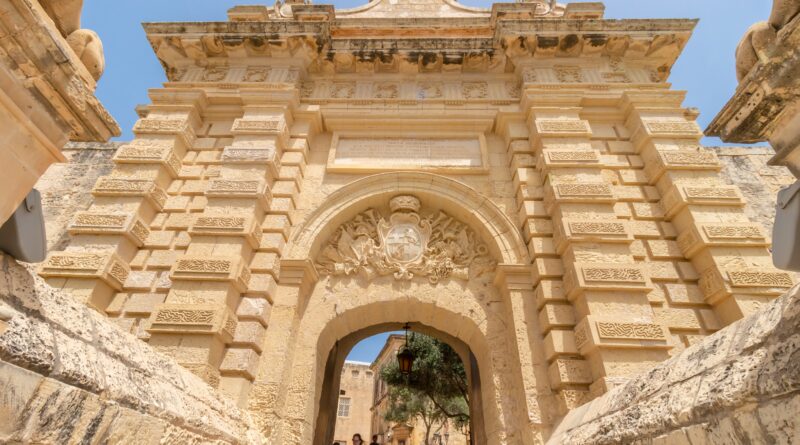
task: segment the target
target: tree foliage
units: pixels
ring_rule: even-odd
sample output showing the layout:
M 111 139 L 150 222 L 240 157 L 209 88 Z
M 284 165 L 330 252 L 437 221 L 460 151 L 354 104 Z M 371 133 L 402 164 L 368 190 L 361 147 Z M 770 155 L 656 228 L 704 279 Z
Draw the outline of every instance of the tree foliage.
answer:
M 411 375 L 407 377 L 401 373 L 397 361 L 392 361 L 381 369 L 381 377 L 389 387 L 389 409 L 386 414 L 386 420 L 408 423 L 415 418 L 419 418 L 426 426 L 426 436 L 430 435 L 431 427 L 449 420 L 458 428 L 465 429 L 469 426 L 469 390 L 466 371 L 460 357 L 449 345 L 434 338 L 419 334 L 412 334 L 407 345 L 415 357 Z

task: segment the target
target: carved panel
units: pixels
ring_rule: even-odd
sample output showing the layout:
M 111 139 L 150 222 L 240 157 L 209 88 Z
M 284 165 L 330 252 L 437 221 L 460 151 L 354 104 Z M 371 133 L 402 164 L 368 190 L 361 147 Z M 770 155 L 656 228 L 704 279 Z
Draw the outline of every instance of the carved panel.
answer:
M 219 335 L 226 344 L 232 340 L 236 324 L 235 314 L 223 306 L 205 305 L 162 304 L 155 308 L 149 320 L 147 332 L 152 333 L 189 334 L 196 335 L 200 334 L 209 335 Z
M 700 279 L 699 284 L 705 296 L 706 301 L 710 304 L 715 304 L 724 298 L 736 293 L 743 293 L 753 295 L 776 296 L 781 295 L 794 285 L 794 278 L 791 273 L 778 271 L 766 271 L 762 269 L 729 269 L 721 270 L 713 267 L 703 273 Z
M 713 223 L 700 223 L 680 234 L 676 241 L 686 257 L 690 258 L 705 247 L 712 246 L 724 247 L 769 246 L 769 241 L 760 225 L 753 223 L 729 223 L 725 224 Z
M 662 197 L 662 203 L 667 212 L 667 216 L 670 217 L 688 205 L 732 206 L 740 207 L 744 205 L 744 200 L 737 186 L 725 185 L 694 186 L 676 185 Z
M 214 216 L 200 215 L 195 217 L 194 221 L 189 230 L 190 235 L 207 236 L 239 236 L 244 237 L 253 248 L 258 248 L 262 232 L 261 227 L 252 216 Z
M 536 133 L 541 137 L 590 137 L 592 133 L 589 122 L 584 120 L 570 119 L 535 119 L 535 127 Z
M 254 148 L 246 147 L 228 146 L 223 149 L 222 157 L 221 160 L 226 163 L 249 164 L 277 164 L 276 151 L 274 147 Z
M 271 199 L 271 194 L 265 182 L 261 180 L 240 180 L 216 179 L 209 182 L 205 194 L 207 197 L 230 198 L 242 198 L 255 199 L 266 207 L 269 203 Z
M 100 279 L 117 291 L 121 291 L 124 283 L 130 272 L 128 265 L 114 253 L 89 253 L 67 252 L 56 252 L 49 255 L 45 262 L 41 265 L 39 273 L 45 277 L 61 277 L 92 278 Z
M 600 338 L 607 339 L 627 339 L 650 340 L 666 340 L 662 326 L 656 324 L 640 323 L 601 322 L 597 321 L 597 328 Z
M 68 232 L 72 235 L 79 234 L 93 234 L 104 235 L 108 234 L 125 236 L 139 247 L 143 246 L 150 232 L 146 224 L 134 214 L 107 214 L 92 212 L 78 212 L 68 228 Z
M 178 281 L 223 281 L 230 282 L 235 288 L 241 292 L 246 292 L 250 277 L 250 271 L 243 263 L 241 257 L 214 257 L 185 255 L 179 258 L 172 267 L 170 273 L 170 278 L 173 282 Z
M 239 118 L 235 120 L 232 127 L 232 133 L 236 135 L 281 135 L 287 132 L 287 127 L 284 118 L 277 118 L 270 119 Z
M 166 192 L 155 184 L 153 180 L 146 180 L 112 177 L 107 176 L 99 178 L 94 187 L 91 193 L 95 196 L 130 197 L 143 197 L 149 200 L 155 206 L 158 211 L 162 210 L 167 198 Z
M 596 264 L 574 263 L 565 276 L 565 286 L 569 291 L 569 295 L 573 296 L 582 290 L 617 290 L 622 291 L 626 290 L 647 291 L 652 290 L 652 284 L 648 276 L 644 271 L 643 266 L 636 264 L 624 264 L 620 265 L 610 264 Z
M 482 99 L 488 97 L 488 87 L 486 82 L 464 82 L 462 85 L 462 92 L 463 98 L 467 100 L 474 99 Z
M 578 83 L 583 82 L 583 75 L 581 67 L 577 66 L 569 66 L 557 65 L 553 67 L 556 77 L 559 82 L 566 83 Z
M 551 187 L 546 188 L 546 197 L 547 205 L 550 206 L 553 201 L 558 202 L 598 203 L 602 202 L 611 203 L 615 202 L 616 198 L 610 185 L 603 183 L 567 183 L 563 184 L 556 184 Z
M 646 122 L 645 126 L 649 134 L 653 136 L 663 136 L 672 137 L 681 136 L 692 137 L 703 136 L 696 123 L 684 121 L 685 122 L 673 121 L 660 121 L 656 122 Z
M 181 137 L 187 145 L 191 144 L 195 137 L 194 131 L 187 120 L 183 119 L 169 119 L 147 118 L 142 118 L 137 121 L 133 130 L 136 135 L 145 135 L 149 134 L 164 135 L 175 135 Z
M 719 171 L 721 166 L 714 152 L 708 151 L 679 150 L 674 151 L 659 150 L 655 152 L 656 159 L 648 163 L 646 170 L 650 177 L 651 183 L 655 182 L 659 177 L 669 170 L 702 170 Z
M 181 161 L 175 154 L 172 147 L 172 143 L 168 141 L 150 141 L 149 140 L 136 140 L 129 144 L 122 145 L 117 151 L 113 159 L 118 164 L 159 164 L 165 167 L 173 178 L 177 178 L 181 168 Z
M 367 210 L 340 227 L 323 248 L 317 261 L 318 268 L 322 273 L 330 275 L 359 275 L 368 279 L 378 276 L 391 275 L 398 280 L 410 280 L 416 276 L 425 277 L 433 284 L 450 277 L 465 280 L 476 277 L 493 268 L 495 263 L 489 254 L 488 248 L 472 229 L 441 211 L 423 215 L 419 213 L 421 202 L 414 196 L 397 196 L 390 201 L 391 215 L 387 220 L 375 209 Z
M 629 243 L 633 242 L 633 236 L 626 223 L 621 221 L 604 221 L 576 220 L 568 218 L 562 218 L 559 224 L 555 225 L 554 241 L 559 252 L 562 252 L 570 242 L 589 242 L 612 243 Z
M 601 167 L 599 154 L 594 150 L 557 150 L 547 149 L 542 153 L 545 155 L 540 158 L 544 164 L 539 167 L 545 170 L 556 168 L 584 168 Z

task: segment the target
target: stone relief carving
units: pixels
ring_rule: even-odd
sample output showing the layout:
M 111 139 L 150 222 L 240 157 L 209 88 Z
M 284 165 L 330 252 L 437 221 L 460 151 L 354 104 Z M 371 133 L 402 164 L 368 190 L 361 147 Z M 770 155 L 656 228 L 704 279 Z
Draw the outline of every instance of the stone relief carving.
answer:
M 361 275 L 369 279 L 392 274 L 396 280 L 410 280 L 416 276 L 425 277 L 433 284 L 450 277 L 466 280 L 480 275 L 493 268 L 495 263 L 489 254 L 488 248 L 468 226 L 441 211 L 434 212 L 424 216 L 419 213 L 420 201 L 414 196 L 403 195 L 393 198 L 389 203 L 392 214 L 387 220 L 376 209 L 368 209 L 340 227 L 323 248 L 316 263 L 321 272 L 330 275 Z

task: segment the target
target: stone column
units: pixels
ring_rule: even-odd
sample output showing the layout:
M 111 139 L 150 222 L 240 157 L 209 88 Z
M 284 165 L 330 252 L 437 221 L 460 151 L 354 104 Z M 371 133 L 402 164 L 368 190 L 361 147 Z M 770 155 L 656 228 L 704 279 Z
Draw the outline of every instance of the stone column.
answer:
M 594 143 L 592 127 L 582 116 L 582 96 L 555 93 L 550 95 L 539 93 L 527 98 L 532 147 L 537 157 L 538 178 L 544 197 L 537 205 L 539 214 L 548 214 L 552 219 L 552 238 L 542 242 L 539 248 L 544 252 L 535 259 L 534 275 L 540 306 L 540 322 L 543 330 L 551 384 L 560 396 L 562 413 L 582 404 L 591 389 L 594 395 L 604 392 L 612 385 L 610 378 L 635 374 L 668 357 L 667 351 L 671 346 L 666 328 L 655 322 L 648 298 L 653 286 L 648 270 L 636 260 L 631 246 L 636 239 L 649 236 L 644 229 L 624 221 L 619 214 L 628 201 L 644 200 L 642 189 L 620 185 L 615 170 L 628 168 L 637 160 L 610 154 L 603 144 Z
M 674 243 L 663 247 L 678 251 L 690 260 L 699 275 L 697 285 L 691 284 L 665 288 L 670 300 L 689 299 L 712 306 L 719 320 L 726 325 L 755 312 L 772 299 L 786 292 L 795 283 L 792 274 L 774 269 L 768 248 L 770 242 L 764 228 L 748 219 L 744 211 L 745 201 L 737 186 L 726 184 L 718 173 L 721 167 L 714 153 L 699 146 L 702 134 L 694 120 L 696 116 L 679 107 L 684 93 L 664 92 L 657 95 L 645 93 L 627 93 L 622 102 L 633 145 L 644 161 L 647 184 L 657 187 L 665 219 L 671 221 L 679 235 Z
M 550 420 L 550 412 L 544 412 L 542 406 L 550 402 L 550 391 L 544 354 L 544 349 L 536 315 L 535 300 L 529 265 L 514 265 L 502 264 L 498 266 L 495 283 L 508 305 L 508 315 L 513 321 L 513 326 L 509 326 L 511 339 L 519 361 L 515 366 L 521 370 L 522 388 L 526 405 L 523 410 L 527 416 L 521 424 L 529 426 L 521 432 L 523 443 L 542 443 Z

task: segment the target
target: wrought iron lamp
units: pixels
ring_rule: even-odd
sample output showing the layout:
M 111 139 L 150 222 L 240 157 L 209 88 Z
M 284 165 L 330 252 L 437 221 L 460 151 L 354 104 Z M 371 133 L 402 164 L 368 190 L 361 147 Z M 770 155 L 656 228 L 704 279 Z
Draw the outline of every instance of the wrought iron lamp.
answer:
M 405 332 L 405 343 L 399 350 L 397 354 L 397 358 L 400 372 L 405 376 L 409 376 L 411 374 L 415 357 L 413 353 L 408 346 L 408 332 L 410 329 L 409 323 L 406 323 L 403 328 Z

